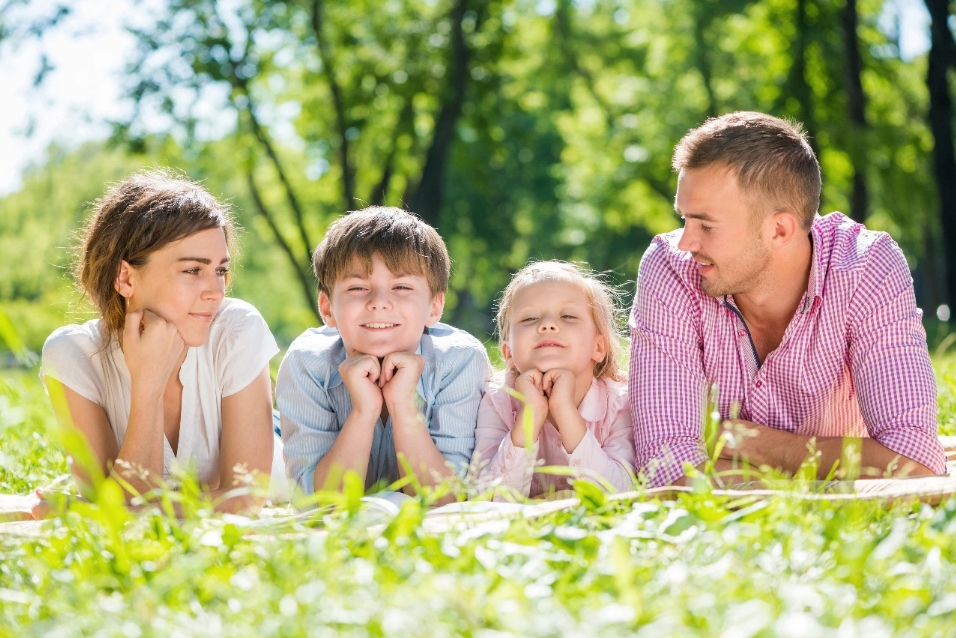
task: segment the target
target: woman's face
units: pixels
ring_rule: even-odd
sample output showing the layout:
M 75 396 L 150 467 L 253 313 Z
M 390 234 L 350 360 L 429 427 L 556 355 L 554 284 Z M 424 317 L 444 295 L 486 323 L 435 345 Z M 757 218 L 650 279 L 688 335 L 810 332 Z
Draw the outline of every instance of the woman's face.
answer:
M 127 299 L 127 312 L 143 309 L 149 310 L 176 327 L 187 346 L 194 347 L 203 345 L 208 338 L 211 323 L 225 295 L 225 276 L 229 268 L 230 257 L 222 227 L 199 232 L 168 244 L 149 255 L 147 263 L 138 269 L 123 261 L 116 283 L 116 290 Z

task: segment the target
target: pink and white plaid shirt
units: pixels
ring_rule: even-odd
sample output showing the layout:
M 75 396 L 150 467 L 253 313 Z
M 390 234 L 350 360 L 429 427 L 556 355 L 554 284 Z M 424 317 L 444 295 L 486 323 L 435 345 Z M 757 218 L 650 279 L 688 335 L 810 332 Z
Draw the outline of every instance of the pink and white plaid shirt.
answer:
M 812 226 L 813 257 L 807 290 L 778 347 L 760 363 L 747 328 L 731 296 L 714 298 L 703 293 L 697 268 L 689 253 L 677 249 L 682 229 L 655 237 L 642 259 L 630 323 L 632 339 L 628 395 L 635 429 L 636 471 L 645 473 L 650 487 L 666 485 L 683 476 L 685 461 L 695 466 L 707 460 L 703 438 L 703 416 L 707 386 L 716 383 L 720 418 L 729 419 L 734 406 L 739 406 L 739 418 L 801 435 L 868 437 L 938 473 L 945 473 L 945 456 L 937 437 L 937 391 L 919 310 L 916 306 L 911 276 L 902 251 L 887 233 L 871 231 L 838 213 L 816 218 Z

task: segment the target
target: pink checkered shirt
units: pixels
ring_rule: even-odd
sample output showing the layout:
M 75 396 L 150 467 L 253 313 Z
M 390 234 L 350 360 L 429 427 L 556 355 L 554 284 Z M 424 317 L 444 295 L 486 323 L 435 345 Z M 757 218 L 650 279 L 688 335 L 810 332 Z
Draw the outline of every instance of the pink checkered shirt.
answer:
M 838 212 L 815 219 L 812 227 L 813 255 L 808 288 L 778 347 L 761 363 L 732 296 L 713 298 L 703 292 L 696 266 L 689 253 L 677 249 L 682 229 L 655 237 L 641 261 L 630 324 L 632 339 L 629 382 L 629 397 L 635 431 L 636 469 L 647 476 L 649 487 L 666 485 L 683 476 L 686 461 L 695 466 L 707 459 L 702 435 L 706 388 L 716 383 L 720 416 L 729 419 L 734 406 L 739 406 L 739 418 L 801 435 L 868 437 L 940 474 L 945 472 L 945 455 L 937 437 L 937 393 L 920 312 L 915 303 L 912 280 L 904 255 L 889 234 L 867 230 Z

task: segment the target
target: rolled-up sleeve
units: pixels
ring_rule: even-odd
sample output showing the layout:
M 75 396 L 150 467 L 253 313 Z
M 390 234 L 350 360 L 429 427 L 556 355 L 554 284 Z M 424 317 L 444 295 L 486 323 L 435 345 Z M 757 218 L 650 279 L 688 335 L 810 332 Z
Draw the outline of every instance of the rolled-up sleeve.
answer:
M 325 370 L 309 360 L 313 355 L 306 351 L 291 348 L 282 362 L 277 376 L 276 389 L 277 406 L 280 412 L 280 423 L 287 474 L 289 478 L 305 496 L 313 494 L 315 469 L 321 458 L 330 451 L 340 430 L 340 425 L 321 375 Z
M 475 433 L 482 390 L 490 374 L 490 365 L 487 354 L 481 345 L 475 340 L 475 347 L 465 347 L 452 350 L 438 360 L 441 381 L 430 402 L 430 417 L 428 421 L 429 432 L 438 450 L 463 479 L 475 447 Z
M 859 284 L 854 294 L 849 319 L 849 366 L 864 421 L 871 437 L 889 449 L 940 474 L 946 473 L 945 454 L 938 438 L 936 383 L 926 343 L 926 334 L 921 322 L 921 312 L 916 305 L 910 272 L 901 250 L 888 236 L 883 236 L 869 247 L 867 258 L 862 261 Z
M 684 464 L 699 465 L 707 459 L 703 439 L 702 413 L 706 385 L 702 359 L 702 344 L 698 329 L 699 311 L 686 284 L 668 261 L 663 248 L 656 238 L 643 257 L 639 270 L 634 303 L 630 319 L 631 343 L 628 389 L 634 436 L 636 470 L 646 478 L 648 487 L 660 487 L 671 483 L 684 476 Z

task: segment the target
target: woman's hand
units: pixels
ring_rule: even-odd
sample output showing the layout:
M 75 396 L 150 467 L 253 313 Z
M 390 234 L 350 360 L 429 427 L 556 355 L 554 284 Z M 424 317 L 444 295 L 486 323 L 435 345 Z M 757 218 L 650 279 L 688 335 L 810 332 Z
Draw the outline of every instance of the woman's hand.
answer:
M 132 385 L 153 396 L 162 396 L 169 378 L 173 373 L 182 356 L 185 344 L 176 327 L 149 310 L 142 309 L 127 313 L 123 334 L 123 352 L 127 367 L 130 372 Z

